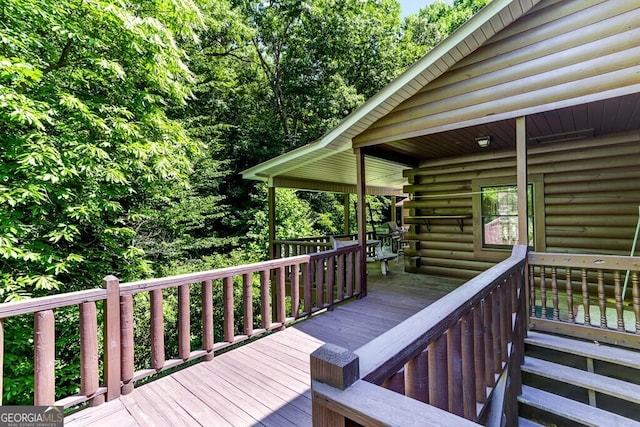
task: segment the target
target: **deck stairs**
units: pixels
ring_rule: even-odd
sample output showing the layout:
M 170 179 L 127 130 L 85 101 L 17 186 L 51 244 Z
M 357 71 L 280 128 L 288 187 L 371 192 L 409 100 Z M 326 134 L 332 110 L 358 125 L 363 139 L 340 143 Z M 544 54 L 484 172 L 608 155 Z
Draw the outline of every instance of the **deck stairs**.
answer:
M 542 425 L 548 426 L 640 426 L 640 352 L 602 344 L 592 341 L 579 340 L 556 335 L 530 331 L 525 341 L 526 347 L 525 363 L 522 367 L 523 382 L 522 393 L 519 399 L 520 426 Z

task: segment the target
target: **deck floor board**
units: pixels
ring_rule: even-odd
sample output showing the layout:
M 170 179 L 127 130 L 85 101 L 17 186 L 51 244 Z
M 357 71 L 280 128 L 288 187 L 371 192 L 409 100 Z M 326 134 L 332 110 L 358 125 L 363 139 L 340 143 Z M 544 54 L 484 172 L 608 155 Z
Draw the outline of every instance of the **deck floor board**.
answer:
M 369 268 L 369 293 L 367 297 L 340 305 L 331 310 L 295 324 L 285 329 L 216 356 L 213 361 L 199 363 L 144 385 L 137 386 L 132 393 L 94 408 L 87 408 L 65 417 L 65 425 L 72 426 L 181 426 L 311 426 L 311 408 L 309 358 L 312 352 L 327 342 L 354 350 L 396 325 L 454 289 L 458 284 L 439 282 L 433 278 L 394 271 L 384 278 L 377 269 Z M 391 264 L 394 270 L 402 267 Z

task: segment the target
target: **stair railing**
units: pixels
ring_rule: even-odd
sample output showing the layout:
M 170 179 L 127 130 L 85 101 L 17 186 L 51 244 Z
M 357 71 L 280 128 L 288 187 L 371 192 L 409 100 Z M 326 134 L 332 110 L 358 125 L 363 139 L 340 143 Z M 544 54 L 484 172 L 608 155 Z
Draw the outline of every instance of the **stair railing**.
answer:
M 529 289 L 530 325 L 531 329 L 552 332 L 634 348 L 640 348 L 640 257 L 606 255 L 545 253 L 530 252 L 528 256 L 528 270 L 527 281 Z M 630 291 L 625 297 L 623 290 L 623 277 L 630 273 L 631 282 Z
M 364 425 L 472 425 L 481 421 L 488 425 L 501 425 L 503 417 L 508 425 L 517 425 L 517 398 L 521 389 L 520 367 L 524 359 L 524 336 L 526 332 L 526 290 L 524 276 L 527 246 L 515 246 L 510 258 L 491 268 L 382 335 L 353 352 L 327 343 L 311 355 L 313 421 L 316 426 L 343 424 L 348 420 Z

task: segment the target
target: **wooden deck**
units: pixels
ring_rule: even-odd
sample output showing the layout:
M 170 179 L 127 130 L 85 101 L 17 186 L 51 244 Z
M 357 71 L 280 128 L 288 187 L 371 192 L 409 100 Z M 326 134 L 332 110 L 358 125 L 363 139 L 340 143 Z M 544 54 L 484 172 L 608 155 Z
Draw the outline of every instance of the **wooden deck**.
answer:
M 105 425 L 122 427 L 142 425 L 221 426 L 311 426 L 311 412 L 309 355 L 323 344 L 329 342 L 354 350 L 409 317 L 455 288 L 458 283 L 393 270 L 386 278 L 382 276 L 374 264 L 369 267 L 369 293 L 367 297 L 340 305 L 333 310 L 300 322 L 293 326 L 217 356 L 210 362 L 202 362 L 145 385 L 139 386 L 130 394 L 94 408 L 88 408 L 66 417 L 65 426 L 89 426 Z M 402 269 L 394 262 L 390 262 L 392 269 Z

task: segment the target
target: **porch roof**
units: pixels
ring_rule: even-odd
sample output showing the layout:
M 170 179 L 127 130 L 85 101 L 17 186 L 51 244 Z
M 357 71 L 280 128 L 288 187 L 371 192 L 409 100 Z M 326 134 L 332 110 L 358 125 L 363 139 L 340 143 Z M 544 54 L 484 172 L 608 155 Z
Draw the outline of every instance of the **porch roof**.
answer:
M 539 0 L 494 0 L 422 58 L 319 139 L 292 151 L 248 169 L 242 172 L 243 178 L 268 182 L 272 186 L 328 191 L 356 193 L 356 157 L 352 149 L 352 139 L 400 104 L 414 95 L 430 82 L 443 74 L 460 60 L 475 50 L 497 33 L 531 9 Z M 402 171 L 413 164 L 411 159 L 389 156 L 379 158 L 369 155 L 366 159 L 366 184 L 368 194 L 403 194 L 402 188 L 406 181 Z M 368 149 L 366 154 L 374 154 L 374 150 Z

